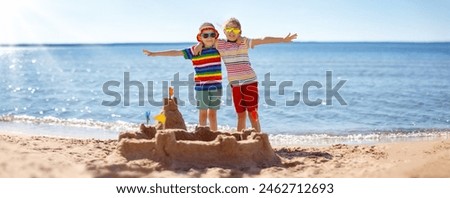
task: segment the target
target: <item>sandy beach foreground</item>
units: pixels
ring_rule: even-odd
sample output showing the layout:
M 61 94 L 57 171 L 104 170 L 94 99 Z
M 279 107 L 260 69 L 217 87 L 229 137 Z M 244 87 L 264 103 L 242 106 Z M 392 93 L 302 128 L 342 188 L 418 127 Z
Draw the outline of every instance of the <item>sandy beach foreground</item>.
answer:
M 85 177 L 218 177 L 441 177 L 450 178 L 450 139 L 445 139 L 426 141 L 418 141 L 387 143 L 383 143 L 371 145 L 349 145 L 341 144 L 319 147 L 274 147 L 275 153 L 283 160 L 280 165 L 268 167 L 250 167 L 239 169 L 233 169 L 221 167 L 197 168 L 172 168 L 148 159 L 133 160 L 129 161 L 117 154 L 118 140 L 88 140 L 20 135 L 5 133 L 0 133 L 0 177 L 6 178 L 15 177 L 27 178 L 32 177 L 53 177 L 62 178 Z

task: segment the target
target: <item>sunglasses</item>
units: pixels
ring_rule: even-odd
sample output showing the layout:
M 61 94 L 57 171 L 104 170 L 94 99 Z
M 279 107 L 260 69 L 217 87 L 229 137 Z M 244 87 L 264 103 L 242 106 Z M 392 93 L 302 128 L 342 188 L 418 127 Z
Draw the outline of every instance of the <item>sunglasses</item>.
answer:
M 228 33 L 233 32 L 234 34 L 238 34 L 242 31 L 238 28 L 225 28 L 225 31 Z
M 206 38 L 204 39 L 211 37 L 211 38 L 215 38 L 216 37 L 216 33 L 214 32 L 210 32 L 212 33 L 203 33 L 201 34 L 203 38 Z

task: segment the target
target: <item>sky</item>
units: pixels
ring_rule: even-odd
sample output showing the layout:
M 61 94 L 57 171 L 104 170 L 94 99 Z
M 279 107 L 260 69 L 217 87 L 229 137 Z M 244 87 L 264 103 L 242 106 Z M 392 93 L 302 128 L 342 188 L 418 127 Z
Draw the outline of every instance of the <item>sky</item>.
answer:
M 450 0 L 286 0 L 272 1 L 254 0 L 244 1 L 238 0 L 192 1 L 167 0 L 163 1 L 147 0 L 57 0 L 0 0 L 0 44 L 16 44 L 30 43 L 34 44 L 63 43 L 113 43 L 146 42 L 194 42 L 199 26 L 204 22 L 212 22 L 220 30 L 224 22 L 231 17 L 235 17 L 241 21 L 243 35 L 252 38 L 257 38 L 267 36 L 284 36 L 290 33 L 298 33 L 298 42 L 309 41 L 325 42 L 330 41 L 348 41 L 352 42 L 365 41 L 374 42 L 378 41 L 407 42 L 437 42 L 450 41 Z

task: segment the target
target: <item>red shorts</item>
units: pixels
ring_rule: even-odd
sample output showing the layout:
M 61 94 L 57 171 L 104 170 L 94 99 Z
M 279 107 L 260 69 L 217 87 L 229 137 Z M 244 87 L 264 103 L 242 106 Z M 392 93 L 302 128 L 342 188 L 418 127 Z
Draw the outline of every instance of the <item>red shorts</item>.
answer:
M 246 112 L 244 111 L 252 112 L 258 109 L 258 96 L 259 98 L 258 89 L 258 84 L 259 83 L 256 82 L 252 83 L 239 86 L 232 86 L 232 93 L 233 101 L 235 108 L 236 112 L 239 113 Z

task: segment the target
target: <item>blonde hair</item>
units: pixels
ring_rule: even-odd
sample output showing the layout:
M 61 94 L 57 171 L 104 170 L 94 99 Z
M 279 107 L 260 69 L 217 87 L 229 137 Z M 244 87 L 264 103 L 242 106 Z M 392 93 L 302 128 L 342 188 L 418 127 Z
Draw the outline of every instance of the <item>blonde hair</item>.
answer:
M 231 23 L 235 25 L 240 29 L 241 29 L 241 25 L 238 19 L 237 19 L 233 17 L 229 19 L 225 22 L 224 28 L 229 24 Z

